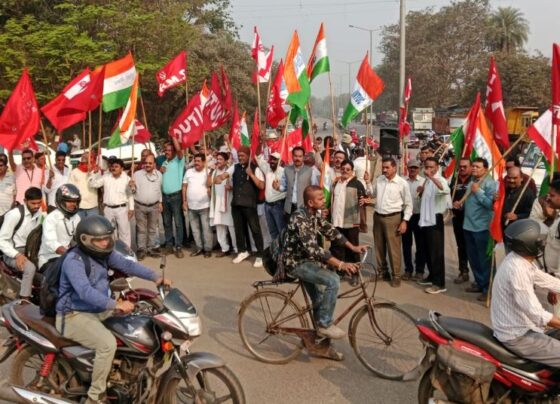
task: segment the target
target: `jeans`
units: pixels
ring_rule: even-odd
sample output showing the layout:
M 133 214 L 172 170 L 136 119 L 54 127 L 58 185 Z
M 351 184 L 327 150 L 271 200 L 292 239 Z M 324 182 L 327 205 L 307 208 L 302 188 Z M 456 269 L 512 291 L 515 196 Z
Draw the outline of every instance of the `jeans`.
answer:
M 284 206 L 285 200 L 284 199 L 271 203 L 265 203 L 265 214 L 266 218 L 271 239 L 273 240 L 277 238 L 285 227 L 286 223 L 284 216 Z
M 483 293 L 487 293 L 488 290 L 491 264 L 491 257 L 487 253 L 489 237 L 489 231 L 487 230 L 475 232 L 464 230 L 465 242 L 469 264 L 472 270 L 477 285 L 481 288 Z
M 183 227 L 182 204 L 182 199 L 181 192 L 169 195 L 163 194 L 163 219 L 165 235 L 165 243 L 166 247 L 170 247 L 174 246 L 180 248 L 182 248 L 184 227 Z M 176 236 L 174 241 L 173 230 L 173 221 L 174 223 Z
M 189 220 L 196 246 L 198 250 L 204 249 L 205 252 L 211 252 L 213 244 L 213 236 L 209 222 L 209 208 L 197 210 L 190 208 L 188 212 Z
M 412 274 L 414 271 L 414 266 L 412 262 L 412 248 L 413 240 L 416 246 L 415 261 L 416 274 L 423 274 L 426 263 L 426 249 L 425 240 L 422 228 L 418 226 L 420 215 L 418 214 L 413 214 L 410 219 L 407 227 L 407 231 L 402 235 L 402 247 L 405 266 L 405 272 Z
M 96 207 L 88 209 L 80 209 L 78 210 L 78 214 L 82 220 L 90 216 L 95 215 L 99 215 L 99 209 Z
M 326 328 L 332 324 L 334 311 L 336 304 L 337 296 L 340 285 L 340 281 L 339 277 L 336 273 L 323 268 L 318 263 L 308 261 L 300 264 L 293 269 L 290 274 L 300 279 L 304 282 L 304 286 L 313 303 L 313 312 L 315 321 L 317 326 Z

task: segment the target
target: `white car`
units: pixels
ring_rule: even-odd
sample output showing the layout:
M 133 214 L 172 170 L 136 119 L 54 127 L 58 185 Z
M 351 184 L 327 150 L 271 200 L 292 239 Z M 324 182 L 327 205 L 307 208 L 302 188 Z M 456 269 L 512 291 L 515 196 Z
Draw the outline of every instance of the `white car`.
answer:
M 542 156 L 542 152 L 540 148 L 532 141 L 527 148 L 521 164 L 521 169 L 524 174 L 531 175 L 534 167 L 538 159 Z M 549 173 L 546 172 L 546 168 L 545 166 L 544 159 L 542 159 L 539 164 L 536 168 L 533 177 L 538 190 L 540 190 L 542 183 L 544 179 Z
M 45 152 L 47 149 L 50 156 L 51 162 L 53 164 L 55 163 L 55 159 L 56 151 L 49 146 L 46 146 L 44 142 L 43 141 L 35 140 L 36 145 L 37 143 L 38 151 Z M 22 161 L 21 156 L 21 151 L 19 150 L 14 150 L 13 154 L 16 165 L 20 165 Z M 70 164 L 70 160 L 67 156 L 66 162 L 66 166 Z M 8 152 L 2 148 L 0 148 L 2 152 L 8 154 Z
M 121 145 L 121 146 L 109 149 L 107 148 L 110 137 L 101 138 L 101 155 L 106 158 L 115 157 L 122 159 L 127 166 L 130 165 L 133 159 L 132 152 L 133 154 L 132 139 L 129 139 L 127 143 Z M 134 162 L 139 162 L 140 160 L 142 150 L 147 149 L 145 148 L 152 150 L 156 155 L 156 148 L 154 142 L 148 142 L 144 143 L 134 143 Z M 78 164 L 82 155 L 88 149 L 82 149 L 71 153 L 70 156 L 70 161 L 73 166 Z M 92 150 L 97 150 L 98 142 L 92 144 Z

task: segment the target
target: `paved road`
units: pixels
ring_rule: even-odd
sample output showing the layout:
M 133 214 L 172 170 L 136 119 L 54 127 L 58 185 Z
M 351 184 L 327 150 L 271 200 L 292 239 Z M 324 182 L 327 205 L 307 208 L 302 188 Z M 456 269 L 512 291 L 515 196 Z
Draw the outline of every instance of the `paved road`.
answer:
M 241 380 L 249 403 L 267 402 L 272 403 L 298 402 L 313 403 L 410 403 L 416 400 L 417 382 L 391 382 L 374 377 L 356 359 L 346 339 L 336 342 L 337 349 L 346 355 L 343 363 L 309 357 L 304 351 L 297 359 L 286 365 L 268 365 L 254 360 L 242 346 L 237 330 L 237 313 L 241 300 L 253 292 L 251 285 L 253 281 L 268 278 L 263 269 L 254 269 L 248 261 L 234 266 L 229 258 L 215 259 L 193 258 L 187 257 L 181 260 L 170 256 L 166 275 L 191 298 L 202 316 L 203 334 L 192 348 L 198 351 L 210 351 L 223 357 Z M 377 296 L 394 301 L 415 316 L 421 316 L 432 308 L 448 315 L 454 315 L 489 323 L 488 310 L 475 300 L 475 296 L 467 294 L 451 281 L 456 275 L 457 264 L 451 225 L 446 225 L 446 250 L 448 293 L 434 296 L 426 294 L 417 284 L 404 283 L 400 289 L 394 289 L 382 282 L 377 289 Z M 5 379 L 10 365 L 9 361 L 0 366 L 0 379 Z M 158 265 L 158 260 L 148 259 L 144 262 L 155 269 Z M 372 238 L 370 234 L 362 236 L 362 242 L 372 243 Z M 337 312 L 346 306 L 345 302 L 337 305 Z M 134 281 L 139 286 L 142 281 Z M 347 327 L 347 322 L 341 325 Z

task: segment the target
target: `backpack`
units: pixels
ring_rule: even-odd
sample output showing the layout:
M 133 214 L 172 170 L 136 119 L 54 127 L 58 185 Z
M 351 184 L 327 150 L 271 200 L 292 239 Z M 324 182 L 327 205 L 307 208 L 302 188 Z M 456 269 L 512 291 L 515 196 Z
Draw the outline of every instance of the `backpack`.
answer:
M 89 278 L 91 271 L 91 265 L 89 257 L 81 250 L 77 247 L 73 247 L 65 252 L 65 253 L 49 264 L 43 273 L 43 278 L 39 294 L 39 306 L 41 314 L 48 317 L 56 317 L 56 302 L 63 296 L 59 296 L 59 287 L 62 268 L 64 260 L 71 251 L 75 251 L 81 258 L 84 263 L 86 276 Z
M 18 204 L 16 208 L 12 208 L 14 209 L 18 209 L 20 213 L 20 218 L 17 223 L 14 229 L 12 234 L 12 238 L 21 226 L 23 222 L 25 214 L 24 208 L 24 204 Z M 0 228 L 1 228 L 4 222 L 5 216 L 6 214 L 12 210 L 12 209 L 11 209 L 7 211 L 7 212 L 0 216 Z
M 290 277 L 285 273 L 283 257 L 283 247 L 285 244 L 285 240 L 287 232 L 287 228 L 284 228 L 276 239 L 273 240 L 270 246 L 263 251 L 263 265 L 268 274 L 272 276 L 274 282 L 282 282 L 288 279 Z
M 29 234 L 27 239 L 24 253 L 27 258 L 34 264 L 37 269 L 39 269 L 38 262 L 38 255 L 41 244 L 42 239 L 43 229 L 42 224 L 40 224 L 32 230 Z

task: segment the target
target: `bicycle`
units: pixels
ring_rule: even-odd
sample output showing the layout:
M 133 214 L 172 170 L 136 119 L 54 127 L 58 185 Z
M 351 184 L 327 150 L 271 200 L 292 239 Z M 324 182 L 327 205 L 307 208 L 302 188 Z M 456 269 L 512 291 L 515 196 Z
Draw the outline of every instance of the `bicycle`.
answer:
M 285 364 L 297 357 L 304 347 L 311 355 L 342 361 L 342 355 L 334 350 L 329 339 L 317 335 L 317 326 L 313 317 L 312 304 L 301 280 L 292 279 L 281 283 L 297 285 L 288 292 L 270 286 L 279 286 L 280 282 L 270 281 L 256 281 L 252 286 L 257 290 L 242 302 L 238 315 L 238 328 L 243 344 L 251 354 L 261 361 L 273 364 Z M 361 260 L 358 275 L 359 285 L 339 294 L 336 299 L 357 297 L 346 310 L 333 321 L 335 325 L 339 323 L 363 301 L 363 305 L 354 311 L 349 324 L 348 333 L 349 340 L 354 352 L 362 364 L 370 371 L 380 377 L 392 380 L 407 380 L 415 376 L 414 370 L 419 366 L 424 354 L 424 348 L 413 318 L 394 303 L 387 301 L 379 302 L 374 299 L 378 275 L 372 264 L 366 263 L 367 251 Z M 293 299 L 298 290 L 302 291 L 305 303 L 305 307 L 300 307 Z M 361 270 L 368 266 L 372 268 L 373 275 L 365 279 Z M 373 280 L 373 293 L 369 296 L 368 287 Z

